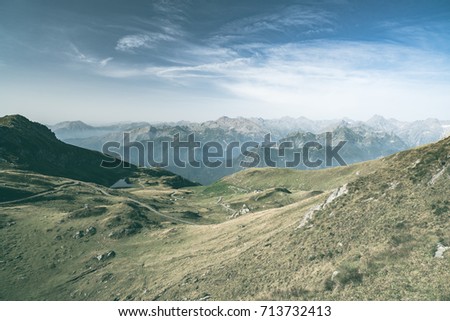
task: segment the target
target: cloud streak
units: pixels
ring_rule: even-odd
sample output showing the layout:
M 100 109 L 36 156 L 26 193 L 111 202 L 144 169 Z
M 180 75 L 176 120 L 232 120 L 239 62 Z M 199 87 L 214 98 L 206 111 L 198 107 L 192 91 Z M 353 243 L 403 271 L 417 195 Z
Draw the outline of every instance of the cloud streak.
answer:
M 97 58 L 86 54 L 80 51 L 76 45 L 72 43 L 71 42 L 69 46 L 70 48 L 69 52 L 65 53 L 72 59 L 70 60 L 87 65 L 92 68 L 100 68 L 98 67 L 105 68 L 113 59 L 113 57 L 109 57 L 102 59 Z
M 119 51 L 126 52 L 134 52 L 134 50 L 141 48 L 151 48 L 156 46 L 159 42 L 164 41 L 170 41 L 174 39 L 173 37 L 165 34 L 159 33 L 150 33 L 146 34 L 142 34 L 128 35 L 119 39 L 116 45 L 115 49 Z
M 256 53 L 249 57 L 240 56 L 235 50 L 220 48 L 196 48 L 197 55 L 195 61 L 186 61 L 180 66 L 144 66 L 130 69 L 121 67 L 114 69 L 101 71 L 105 76 L 122 78 L 137 77 L 147 77 L 192 90 L 203 88 L 212 88 L 224 97 L 240 99 L 240 101 L 263 106 L 276 106 L 282 110 L 315 107 L 332 115 L 338 117 L 338 113 L 352 114 L 357 110 L 363 115 L 362 105 L 389 115 L 393 106 L 403 107 L 431 104 L 442 107 L 449 98 L 444 89 L 450 80 L 450 60 L 448 56 L 399 44 L 371 42 L 333 41 L 311 41 L 299 44 L 266 45 L 254 44 L 251 49 Z M 205 63 L 195 63 L 201 60 Z
M 434 53 L 401 45 L 365 42 L 335 41 L 314 41 L 300 44 L 284 44 L 279 46 L 255 44 L 252 50 L 256 53 L 249 57 L 240 56 L 235 50 L 220 48 L 197 48 L 188 50 L 195 61 L 185 61 L 182 66 L 143 66 L 136 75 L 153 75 L 165 78 L 186 78 L 195 77 L 216 78 L 220 80 L 228 79 L 233 82 L 237 80 L 246 80 L 258 83 L 262 82 L 279 86 L 291 82 L 293 78 L 306 78 L 343 80 L 352 78 L 363 79 L 373 78 L 408 79 L 414 82 L 414 74 L 419 81 L 425 78 L 443 79 L 448 77 L 450 62 L 447 56 Z M 200 65 L 196 61 L 204 61 Z
M 276 33 L 293 38 L 298 38 L 301 36 L 306 36 L 333 32 L 335 27 L 334 14 L 326 10 L 299 5 L 289 6 L 275 13 L 268 13 L 255 15 L 233 21 L 223 25 L 213 39 L 216 43 L 223 44 L 231 43 L 239 39 L 254 40 L 267 38 L 267 33 Z

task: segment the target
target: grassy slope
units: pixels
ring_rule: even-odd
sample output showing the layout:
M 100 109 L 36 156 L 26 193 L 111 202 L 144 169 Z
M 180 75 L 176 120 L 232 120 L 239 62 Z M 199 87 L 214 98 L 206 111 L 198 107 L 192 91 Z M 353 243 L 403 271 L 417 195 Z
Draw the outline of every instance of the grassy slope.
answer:
M 288 189 L 308 191 L 313 190 L 327 190 L 338 187 L 343 184 L 352 179 L 356 179 L 358 175 L 363 175 L 368 173 L 379 166 L 379 162 L 372 161 L 343 167 L 338 167 L 316 170 L 304 170 L 268 168 L 255 168 L 247 169 L 224 178 L 212 185 L 207 187 L 206 192 L 211 191 L 215 191 L 215 189 L 226 189 L 232 186 L 240 188 L 248 191 L 258 189 L 265 189 L 273 187 L 283 187 Z
M 435 144 L 395 155 L 383 160 L 330 170 L 295 172 L 287 170 L 253 169 L 229 177 L 210 187 L 196 187 L 177 194 L 172 190 L 133 190 L 108 197 L 79 186 L 67 193 L 62 192 L 59 199 L 1 206 L 0 212 L 17 224 L 0 229 L 2 251 L 0 299 L 122 299 L 171 300 L 198 299 L 208 295 L 213 299 L 300 299 L 389 300 L 408 299 L 413 300 L 450 299 L 450 260 L 447 252 L 442 259 L 433 258 L 438 242 L 450 247 L 449 172 L 450 139 Z M 114 207 L 129 195 L 139 198 L 166 213 L 177 215 L 187 209 L 198 210 L 202 217 L 197 223 L 218 223 L 189 225 L 171 223 L 161 220 L 157 224 L 148 225 L 135 235 L 117 240 L 107 236 L 112 230 L 104 223 L 115 214 Z M 331 189 L 347 183 L 349 192 L 318 212 L 304 227 L 297 229 L 299 223 L 312 207 L 325 202 Z M 69 220 L 68 213 L 84 203 L 110 206 L 108 211 L 100 216 Z M 248 203 L 256 209 L 230 221 L 228 213 L 218 201 L 221 197 L 221 203 L 236 204 Z M 91 225 L 97 227 L 97 234 L 80 239 L 72 238 L 74 233 Z M 91 257 L 114 249 L 118 256 L 99 265 Z M 291 193 L 274 192 L 273 187 L 287 187 Z M 309 193 L 308 190 L 320 190 L 324 193 Z M 255 200 L 262 193 L 269 197 Z M 442 171 L 432 185 L 434 175 Z M 276 204 L 280 199 L 287 200 L 281 204 Z

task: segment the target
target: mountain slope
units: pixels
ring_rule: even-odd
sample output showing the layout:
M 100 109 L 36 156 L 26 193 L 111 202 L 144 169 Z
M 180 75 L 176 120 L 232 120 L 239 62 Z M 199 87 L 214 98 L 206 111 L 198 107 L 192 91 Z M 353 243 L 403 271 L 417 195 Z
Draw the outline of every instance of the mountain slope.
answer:
M 127 177 L 136 177 L 143 175 L 157 178 L 163 176 L 176 178 L 174 174 L 163 170 L 153 169 L 142 170 L 132 165 L 128 165 L 97 152 L 66 144 L 58 140 L 52 132 L 45 126 L 31 121 L 19 115 L 0 117 L 0 168 L 9 168 L 26 170 L 52 176 L 58 176 L 96 183 L 109 187 L 119 179 Z M 115 168 L 102 168 L 101 164 L 103 160 L 115 166 Z M 178 178 L 177 182 L 183 186 L 191 185 L 189 181 Z
M 399 137 L 394 134 L 389 134 L 385 132 L 377 132 L 367 126 L 362 125 L 355 127 L 344 125 L 340 125 L 332 130 L 332 141 L 335 146 L 343 140 L 347 143 L 341 148 L 340 155 L 344 160 L 348 164 L 365 161 L 380 158 L 409 148 Z M 295 148 L 298 150 L 304 145 L 309 142 L 318 142 L 325 146 L 326 142 L 326 134 L 318 134 L 297 132 L 281 140 L 280 143 L 288 141 L 293 142 Z M 316 153 L 316 158 L 325 159 L 325 154 L 323 150 Z
M 193 271 L 179 283 L 166 289 L 161 299 L 192 297 L 204 290 L 216 299 L 251 299 L 400 300 L 448 300 L 450 296 L 450 285 L 446 281 L 450 276 L 450 256 L 445 252 L 450 244 L 450 204 L 448 197 L 450 190 L 450 138 L 438 143 L 402 153 L 371 163 L 371 170 L 353 179 L 339 189 L 281 208 L 248 215 L 222 226 L 218 242 L 235 242 L 235 249 L 239 253 L 224 262 L 209 265 L 197 272 Z M 248 185 L 249 176 L 260 188 L 264 181 L 276 180 L 276 170 L 259 169 L 235 174 L 231 182 Z M 292 172 L 286 172 L 280 177 L 295 177 Z M 305 177 L 316 172 L 304 172 Z M 254 242 L 259 235 L 265 236 Z M 267 176 L 267 170 L 274 175 Z

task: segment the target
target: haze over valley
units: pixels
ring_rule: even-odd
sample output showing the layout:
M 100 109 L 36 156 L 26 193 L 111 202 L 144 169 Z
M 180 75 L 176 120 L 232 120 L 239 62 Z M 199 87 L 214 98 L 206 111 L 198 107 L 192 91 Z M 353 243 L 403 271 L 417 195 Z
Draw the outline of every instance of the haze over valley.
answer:
M 230 142 L 250 142 L 263 143 L 266 134 L 271 133 L 271 140 L 280 144 L 287 141 L 294 143 L 292 150 L 284 157 L 272 154 L 277 167 L 286 167 L 282 160 L 293 159 L 292 153 L 309 142 L 325 143 L 325 132 L 331 132 L 334 144 L 343 141 L 347 142 L 340 151 L 344 160 L 348 164 L 375 159 L 442 139 L 450 134 L 450 121 L 442 121 L 435 119 L 420 120 L 412 122 L 404 122 L 376 115 L 365 122 L 348 119 L 328 120 L 310 120 L 304 117 L 296 118 L 286 117 L 278 119 L 246 118 L 242 117 L 236 118 L 222 117 L 216 120 L 199 123 L 183 121 L 172 123 L 158 123 L 152 124 L 147 122 L 127 123 L 105 126 L 92 126 L 80 121 L 69 121 L 50 126 L 58 138 L 67 143 L 92 150 L 101 151 L 107 142 L 118 142 L 122 145 L 119 151 L 123 160 L 124 133 L 129 134 L 129 143 L 140 142 L 146 148 L 144 153 L 145 159 L 144 165 L 149 165 L 147 142 L 154 143 L 154 160 L 162 161 L 162 142 L 170 142 L 179 133 L 181 140 L 186 140 L 189 134 L 194 134 L 196 139 L 202 146 L 208 142 L 218 142 L 225 148 Z M 210 184 L 225 176 L 242 170 L 239 155 L 233 155 L 233 166 L 225 167 L 227 156 L 219 158 L 224 164 L 216 169 L 203 166 L 198 168 L 188 165 L 184 168 L 174 165 L 171 154 L 167 169 L 188 179 L 203 184 Z M 131 150 L 129 161 L 139 166 L 139 156 L 136 150 Z M 202 150 L 199 146 L 195 155 L 198 160 L 202 160 Z M 182 160 L 188 161 L 188 154 L 181 154 Z M 314 156 L 324 159 L 324 155 L 316 152 Z M 308 169 L 303 165 L 298 165 L 299 169 Z M 266 165 L 260 162 L 259 167 Z

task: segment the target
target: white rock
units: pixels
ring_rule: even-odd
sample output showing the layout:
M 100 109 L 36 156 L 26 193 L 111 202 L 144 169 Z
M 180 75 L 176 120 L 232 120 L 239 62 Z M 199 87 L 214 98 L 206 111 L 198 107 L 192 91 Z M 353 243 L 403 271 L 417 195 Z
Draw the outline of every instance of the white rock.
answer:
M 435 258 L 443 258 L 444 253 L 448 250 L 450 249 L 450 247 L 448 247 L 444 246 L 440 243 L 437 244 L 437 249 L 435 253 Z
M 432 177 L 432 178 L 428 184 L 430 185 L 430 186 L 435 184 L 435 183 L 444 173 L 447 168 L 447 166 L 444 167 L 444 168 Z

